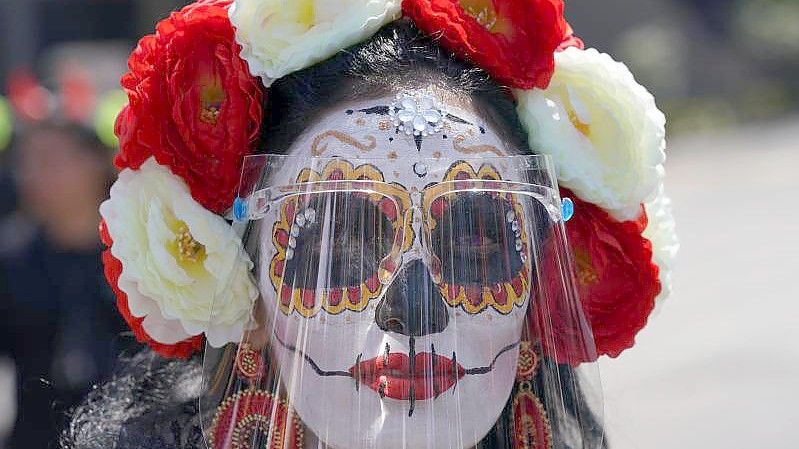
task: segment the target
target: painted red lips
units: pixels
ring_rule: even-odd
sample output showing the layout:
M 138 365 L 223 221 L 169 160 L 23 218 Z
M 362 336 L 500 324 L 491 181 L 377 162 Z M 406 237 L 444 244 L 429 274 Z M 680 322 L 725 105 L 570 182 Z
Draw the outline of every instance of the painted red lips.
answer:
M 367 386 L 382 396 L 402 400 L 407 400 L 412 398 L 416 400 L 426 400 L 437 396 L 453 387 L 465 374 L 465 369 L 453 360 L 440 355 L 429 353 L 419 353 L 412 359 L 404 353 L 390 353 L 386 355 L 360 362 L 349 369 L 350 374 L 359 382 Z

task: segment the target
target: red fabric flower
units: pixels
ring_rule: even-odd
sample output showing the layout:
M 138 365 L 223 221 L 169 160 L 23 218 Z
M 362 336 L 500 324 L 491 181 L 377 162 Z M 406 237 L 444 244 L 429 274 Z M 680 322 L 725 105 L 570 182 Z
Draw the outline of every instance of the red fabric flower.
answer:
M 580 49 L 584 49 L 585 47 L 584 42 L 578 37 L 574 35 L 574 31 L 570 24 L 564 20 L 562 23 L 562 28 L 564 31 L 563 38 L 561 43 L 557 49 L 557 51 L 563 51 L 570 47 L 576 47 Z
M 262 104 L 264 94 L 259 80 L 250 75 L 246 62 L 239 57 L 240 46 L 234 40 L 234 31 L 228 19 L 227 7 L 231 1 L 204 0 L 188 6 L 157 24 L 156 34 L 143 37 L 129 59 L 129 71 L 121 80 L 129 98 L 129 104 L 117 118 L 116 128 L 121 150 L 115 161 L 118 168 L 137 168 L 151 156 L 186 181 L 195 199 L 210 210 L 220 214 L 229 208 L 236 193 L 243 157 L 252 152 L 257 143 L 263 115 Z
M 598 206 L 580 200 L 568 190 L 563 189 L 560 195 L 574 199 L 575 215 L 566 225 L 566 234 L 573 257 L 577 291 L 582 307 L 580 312 L 564 298 L 555 246 L 548 248 L 542 267 L 547 284 L 537 297 L 541 300 L 534 309 L 533 323 L 539 333 L 544 328 L 542 343 L 547 353 L 561 363 L 575 364 L 586 361 L 594 361 L 598 355 L 618 356 L 625 350 L 633 346 L 636 334 L 644 327 L 655 304 L 655 300 L 661 289 L 658 266 L 653 263 L 652 244 L 641 235 L 647 224 L 645 213 L 636 221 L 618 222 Z M 593 342 L 585 338 L 589 323 L 593 333 Z M 594 353 L 592 342 L 597 349 Z
M 155 352 L 163 357 L 170 358 L 186 359 L 196 352 L 202 349 L 204 339 L 202 335 L 196 336 L 173 345 L 161 344 L 150 337 L 141 326 L 145 318 L 134 317 L 129 310 L 127 295 L 118 287 L 118 282 L 123 269 L 122 262 L 113 257 L 110 249 L 113 243 L 104 221 L 100 225 L 100 234 L 103 244 L 109 248 L 103 252 L 102 259 L 106 278 L 117 298 L 117 308 L 125 321 L 134 334 L 138 342 L 148 345 Z
M 554 52 L 565 36 L 562 0 L 403 0 L 403 13 L 412 19 L 420 29 L 432 36 L 439 36 L 442 45 L 459 56 L 469 60 L 477 66 L 485 70 L 498 81 L 512 87 L 523 89 L 547 88 L 554 70 Z

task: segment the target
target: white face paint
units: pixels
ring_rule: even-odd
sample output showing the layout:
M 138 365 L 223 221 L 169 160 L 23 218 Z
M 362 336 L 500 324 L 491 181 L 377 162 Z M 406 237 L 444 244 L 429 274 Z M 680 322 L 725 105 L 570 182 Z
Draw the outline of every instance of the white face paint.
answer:
M 276 284 L 290 281 L 273 272 L 278 258 L 283 272 L 301 250 L 279 240 L 275 233 L 281 226 L 296 247 L 298 235 L 319 219 L 320 211 L 295 213 L 290 223 L 275 209 L 261 221 L 260 282 L 271 349 L 283 387 L 305 426 L 328 446 L 341 449 L 468 448 L 480 441 L 495 424 L 509 397 L 514 382 L 521 329 L 528 303 L 527 283 L 507 308 L 490 304 L 456 304 L 441 297 L 436 288 L 423 285 L 389 294 L 406 270 L 429 270 L 422 248 L 418 223 L 411 220 L 413 231 L 394 279 L 374 296 L 351 308 L 332 307 L 316 295 L 304 307 L 302 291 L 282 305 Z M 353 170 L 373 179 L 379 176 L 418 201 L 420 191 L 442 180 L 456 162 L 469 158 L 506 156 L 517 153 L 503 142 L 496 131 L 469 106 L 443 105 L 427 92 L 359 101 L 329 111 L 294 142 L 288 154 L 308 158 L 335 157 L 348 161 Z M 402 323 L 379 308 L 389 298 L 419 305 L 429 311 L 416 317 L 433 321 L 432 308 L 447 316 L 426 324 Z M 302 166 L 292 172 L 284 171 L 269 183 L 275 185 L 297 182 Z M 337 248 L 323 248 L 330 256 L 330 264 L 348 264 Z M 408 363 L 423 378 L 436 378 L 433 386 L 408 378 Z M 410 291 L 418 297 L 396 299 Z M 501 225 L 518 227 L 510 218 Z M 502 167 L 492 167 L 500 177 Z M 520 271 L 530 270 L 522 261 Z M 316 165 L 313 170 L 322 171 L 325 167 Z M 307 288 L 313 292 L 315 281 Z

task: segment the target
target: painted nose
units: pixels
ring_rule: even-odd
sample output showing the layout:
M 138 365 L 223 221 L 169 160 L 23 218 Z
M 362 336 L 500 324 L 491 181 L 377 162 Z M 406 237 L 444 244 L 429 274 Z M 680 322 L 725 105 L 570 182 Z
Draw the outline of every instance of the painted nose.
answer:
M 449 318 L 446 304 L 438 288 L 433 281 L 427 268 L 420 259 L 407 264 L 388 287 L 383 299 L 377 307 L 375 319 L 377 324 L 383 331 L 398 333 L 403 335 L 416 337 L 443 332 L 447 327 Z

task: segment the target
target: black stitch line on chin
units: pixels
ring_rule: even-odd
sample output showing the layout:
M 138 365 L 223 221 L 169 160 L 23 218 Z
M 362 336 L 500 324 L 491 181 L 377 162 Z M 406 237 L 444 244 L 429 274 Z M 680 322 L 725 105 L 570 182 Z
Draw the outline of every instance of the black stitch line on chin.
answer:
M 332 377 L 336 376 L 353 378 L 352 374 L 346 371 L 326 371 L 321 369 L 311 357 L 307 355 L 301 350 L 291 345 L 285 344 L 275 331 L 274 334 L 278 342 L 286 349 L 303 357 L 303 358 L 320 377 Z
M 496 363 L 500 356 L 512 350 L 520 345 L 520 341 L 509 345 L 502 349 L 494 358 L 492 362 L 489 366 L 476 368 L 472 368 L 465 371 L 465 375 L 477 375 L 486 374 L 490 372 L 494 369 Z
M 456 354 L 453 350 L 452 361 L 452 372 L 453 378 L 455 382 L 453 388 L 452 387 L 453 393 L 452 393 L 454 396 L 456 390 L 459 383 L 458 369 L 457 368 L 458 366 Z
M 416 363 L 415 360 L 416 353 L 415 346 L 415 339 L 412 335 L 409 339 L 409 374 L 413 375 L 415 372 Z M 411 381 L 409 392 L 409 411 L 408 416 L 412 418 L 415 408 L 415 384 Z
M 356 385 L 355 383 L 356 392 L 359 392 L 360 386 L 360 377 L 361 371 L 360 367 L 361 361 L 363 354 L 361 353 L 357 356 L 356 360 L 355 367 L 355 373 L 353 377 L 355 381 Z
M 432 371 L 435 376 L 437 365 L 437 356 L 434 344 L 431 343 L 432 365 Z M 437 383 L 433 382 L 434 399 L 436 399 L 440 396 L 441 392 L 439 391 L 439 387 Z

